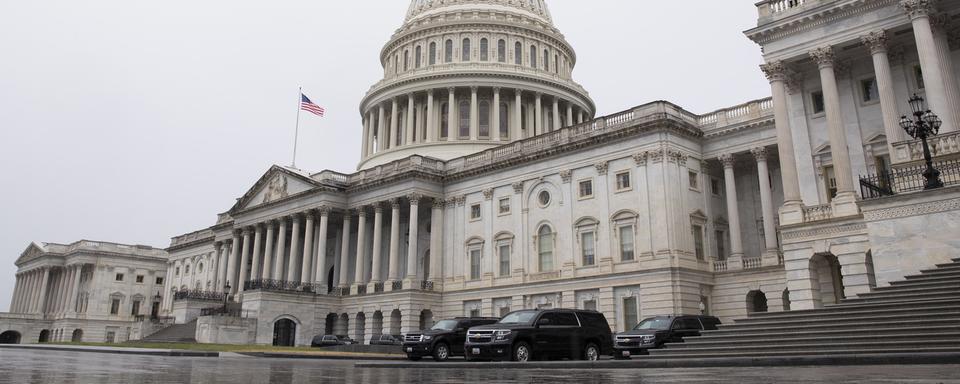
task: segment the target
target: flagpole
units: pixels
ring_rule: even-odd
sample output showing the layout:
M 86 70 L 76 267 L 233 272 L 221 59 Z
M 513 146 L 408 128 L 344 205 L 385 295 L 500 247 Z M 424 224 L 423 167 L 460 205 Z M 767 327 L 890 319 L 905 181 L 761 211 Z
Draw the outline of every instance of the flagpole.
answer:
M 295 132 L 292 167 L 296 169 L 297 149 L 299 129 L 300 113 L 302 107 L 302 100 L 303 96 L 302 91 L 302 87 L 298 87 L 297 117 Z

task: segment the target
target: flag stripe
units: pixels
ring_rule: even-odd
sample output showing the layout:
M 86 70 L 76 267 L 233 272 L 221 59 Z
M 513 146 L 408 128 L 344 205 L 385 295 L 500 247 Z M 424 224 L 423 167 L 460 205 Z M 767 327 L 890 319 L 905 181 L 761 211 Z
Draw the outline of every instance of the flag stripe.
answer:
M 319 106 L 314 103 L 305 95 L 301 94 L 301 110 L 309 112 L 321 117 L 323 117 L 325 113 L 325 109 Z

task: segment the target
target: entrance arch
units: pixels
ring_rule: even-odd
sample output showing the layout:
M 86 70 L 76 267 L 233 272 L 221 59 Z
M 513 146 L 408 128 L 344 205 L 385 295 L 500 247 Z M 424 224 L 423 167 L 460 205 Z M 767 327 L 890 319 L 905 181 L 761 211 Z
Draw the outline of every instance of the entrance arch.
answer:
M 334 333 L 338 336 L 348 336 L 349 328 L 349 315 L 345 313 L 341 314 L 337 323 L 337 326 Z
M 433 315 L 431 310 L 427 309 L 420 312 L 420 320 L 419 329 L 427 329 L 431 328 L 434 324 Z
M 51 331 L 46 329 L 42 330 L 41 330 L 38 341 L 40 343 L 45 343 L 50 342 Z
M 810 259 L 809 266 L 809 271 L 811 278 L 812 296 L 815 308 L 821 308 L 825 305 L 834 304 L 838 303 L 845 298 L 844 293 L 843 278 L 840 264 L 836 256 L 828 254 L 816 254 Z
M 292 320 L 284 318 L 275 322 L 274 329 L 274 333 L 273 346 L 292 347 L 296 345 L 296 334 L 297 324 Z
M 401 312 L 399 309 L 395 309 L 391 312 L 390 335 L 401 335 Z
M 325 335 L 334 335 L 335 327 L 337 319 L 337 314 L 331 313 L 326 316 L 324 332 Z
M 361 344 L 365 344 L 366 334 L 365 336 L 366 318 L 365 313 L 361 312 L 356 315 L 355 330 L 355 339 L 357 343 Z
M 71 341 L 74 343 L 78 343 L 82 342 L 83 336 L 83 330 L 81 329 L 75 329 L 72 334 Z
M 759 290 L 749 291 L 746 298 L 747 304 L 747 309 L 748 313 L 767 312 L 768 310 L 767 299 L 765 293 Z
M 21 340 L 21 334 L 16 331 L 11 330 L 0 333 L 0 344 L 20 344 Z

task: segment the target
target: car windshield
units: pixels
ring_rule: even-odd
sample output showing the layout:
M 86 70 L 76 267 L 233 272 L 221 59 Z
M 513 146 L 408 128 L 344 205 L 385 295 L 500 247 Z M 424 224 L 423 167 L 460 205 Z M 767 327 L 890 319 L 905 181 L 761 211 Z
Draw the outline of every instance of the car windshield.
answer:
M 434 330 L 452 330 L 456 329 L 457 325 L 457 321 L 455 320 L 442 320 L 434 325 L 431 329 Z
M 537 311 L 520 311 L 518 312 L 514 312 L 509 314 L 499 321 L 499 324 L 529 324 L 533 321 L 537 314 Z
M 634 326 L 634 330 L 667 330 L 670 328 L 671 320 L 672 319 L 660 317 L 655 317 L 653 318 L 649 318 L 644 320 L 635 327 Z

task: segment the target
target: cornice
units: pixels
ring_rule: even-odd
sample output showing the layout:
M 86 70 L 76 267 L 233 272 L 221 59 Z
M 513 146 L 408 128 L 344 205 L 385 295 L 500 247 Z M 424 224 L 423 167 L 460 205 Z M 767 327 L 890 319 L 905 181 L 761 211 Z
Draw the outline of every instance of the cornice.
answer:
M 832 22 L 891 5 L 896 6 L 899 0 L 852 0 L 844 3 L 831 2 L 794 15 L 782 18 L 746 31 L 746 36 L 761 46 L 773 41 L 781 39 L 787 36 L 810 30 Z
M 773 116 L 769 116 L 758 119 L 728 126 L 722 128 L 704 132 L 704 139 L 712 139 L 735 134 L 744 131 L 759 127 L 775 125 L 775 120 Z

